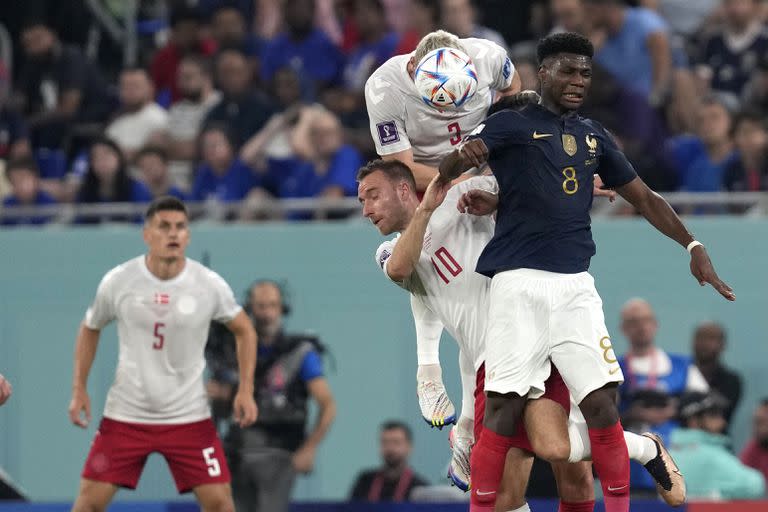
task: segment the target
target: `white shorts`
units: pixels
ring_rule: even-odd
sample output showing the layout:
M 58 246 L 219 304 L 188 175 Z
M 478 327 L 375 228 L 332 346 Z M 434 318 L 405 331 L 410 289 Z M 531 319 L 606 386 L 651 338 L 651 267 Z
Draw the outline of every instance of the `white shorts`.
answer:
M 531 269 L 516 269 L 495 274 L 491 283 L 488 333 L 486 343 L 486 390 L 502 394 L 511 393 L 538 399 L 544 392 L 544 383 L 551 372 L 550 361 L 556 365 L 575 401 L 579 403 L 591 392 L 613 382 L 623 383 L 623 375 L 613 350 L 604 319 L 601 300 L 594 286 L 594 279 L 586 272 L 575 274 L 563 274 Z

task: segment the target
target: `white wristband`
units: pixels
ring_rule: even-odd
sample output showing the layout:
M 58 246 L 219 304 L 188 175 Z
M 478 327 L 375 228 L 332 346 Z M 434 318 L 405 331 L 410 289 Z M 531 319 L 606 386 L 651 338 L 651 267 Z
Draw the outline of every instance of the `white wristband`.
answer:
M 701 246 L 703 246 L 704 245 L 700 242 L 696 240 L 691 241 L 686 248 L 690 254 L 694 247 Z

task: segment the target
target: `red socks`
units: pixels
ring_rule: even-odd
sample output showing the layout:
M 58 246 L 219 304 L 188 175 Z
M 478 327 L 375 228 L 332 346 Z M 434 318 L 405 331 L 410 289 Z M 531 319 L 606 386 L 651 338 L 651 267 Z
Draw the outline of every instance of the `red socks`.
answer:
M 513 437 L 502 436 L 484 427 L 479 440 L 472 450 L 471 455 L 471 477 L 472 487 L 471 491 L 470 512 L 493 512 L 497 493 L 503 474 L 507 451 L 512 445 Z
M 629 459 L 622 426 L 619 420 L 614 426 L 601 429 L 588 429 L 589 437 L 592 448 L 593 465 L 600 481 L 604 496 L 605 512 L 629 512 L 629 486 L 630 474 Z
M 558 512 L 593 512 L 595 503 L 594 499 L 591 501 L 575 503 L 570 503 L 561 501 L 559 507 Z

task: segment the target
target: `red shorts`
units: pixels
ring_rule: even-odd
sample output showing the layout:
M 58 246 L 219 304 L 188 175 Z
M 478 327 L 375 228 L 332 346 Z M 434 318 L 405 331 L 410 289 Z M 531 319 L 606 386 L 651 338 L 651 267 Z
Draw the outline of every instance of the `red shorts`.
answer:
M 556 368 L 552 364 L 550 377 L 545 382 L 545 392 L 541 398 L 547 398 L 561 405 L 565 410 L 567 417 L 570 413 L 570 394 L 568 389 L 562 378 Z M 476 371 L 475 406 L 474 429 L 475 443 L 478 441 L 482 432 L 486 398 L 484 390 L 485 372 L 484 362 Z M 532 448 L 525 429 L 524 424 L 521 420 L 517 425 L 517 430 L 513 438 L 512 446 L 533 452 Z
M 213 422 L 209 419 L 191 423 L 167 425 L 129 423 L 103 418 L 95 436 L 82 473 L 83 478 L 110 483 L 132 489 L 136 488 L 148 456 L 154 452 L 160 453 L 165 459 L 173 476 L 177 488 L 180 493 L 188 492 L 198 485 L 230 482 L 230 473 L 224 455 L 223 449 Z

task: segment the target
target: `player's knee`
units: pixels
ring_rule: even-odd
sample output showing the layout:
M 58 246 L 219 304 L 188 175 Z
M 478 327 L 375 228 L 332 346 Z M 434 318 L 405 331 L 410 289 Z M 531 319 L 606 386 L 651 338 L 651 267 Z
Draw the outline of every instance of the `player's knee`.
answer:
M 551 463 L 556 462 L 567 462 L 570 455 L 570 444 L 567 439 L 555 439 L 538 436 L 531 436 L 529 431 L 529 438 L 534 452 L 541 458 Z
M 223 497 L 210 500 L 202 507 L 203 512 L 235 512 L 235 508 L 232 499 L 228 497 Z
M 72 508 L 72 512 L 103 512 L 107 509 L 107 504 L 97 503 L 81 496 L 76 501 Z
M 582 401 L 579 406 L 590 428 L 605 428 L 613 425 L 619 420 L 618 409 L 616 403 L 616 387 L 609 385 L 589 393 Z

